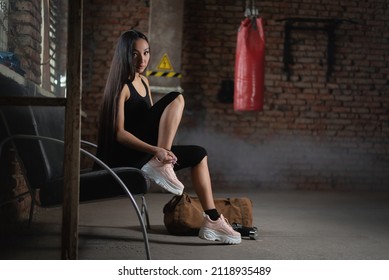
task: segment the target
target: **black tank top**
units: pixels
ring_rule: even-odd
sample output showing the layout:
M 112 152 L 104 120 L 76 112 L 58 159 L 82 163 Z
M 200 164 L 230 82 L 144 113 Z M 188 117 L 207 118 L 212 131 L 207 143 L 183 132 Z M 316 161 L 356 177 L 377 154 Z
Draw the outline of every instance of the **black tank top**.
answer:
M 131 81 L 128 80 L 127 84 L 129 88 L 130 92 L 130 96 L 128 100 L 126 100 L 124 106 L 125 128 L 127 131 L 132 132 L 136 131 L 138 129 L 139 121 L 140 119 L 144 118 L 147 112 L 151 106 L 151 103 L 148 88 L 145 82 L 141 79 L 142 83 L 146 90 L 146 94 L 144 97 L 140 95 L 133 85 Z
M 146 94 L 144 98 L 140 95 L 132 84 L 132 82 L 128 80 L 127 83 L 130 91 L 130 95 L 129 99 L 125 101 L 124 108 L 124 126 L 126 130 L 135 135 L 139 135 L 139 132 L 143 131 L 144 129 L 141 124 L 141 120 L 146 116 L 147 112 L 151 106 L 150 95 L 146 84 L 142 79 L 142 83 L 146 90 Z M 141 152 L 122 145 L 118 142 L 114 141 L 111 154 L 108 162 L 111 167 L 122 166 L 131 166 L 140 168 L 144 164 L 139 164 L 139 160 L 143 158 L 146 154 Z

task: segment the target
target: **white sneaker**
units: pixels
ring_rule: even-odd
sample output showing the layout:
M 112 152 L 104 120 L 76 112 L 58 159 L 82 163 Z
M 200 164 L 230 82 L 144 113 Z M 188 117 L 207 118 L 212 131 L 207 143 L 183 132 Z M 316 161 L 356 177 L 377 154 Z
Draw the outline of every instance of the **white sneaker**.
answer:
M 141 168 L 144 173 L 157 184 L 166 190 L 176 195 L 182 195 L 184 189 L 184 185 L 179 181 L 173 169 L 173 164 L 165 164 L 159 161 L 155 158 L 153 158 Z
M 221 214 L 218 220 L 214 221 L 211 220 L 208 215 L 205 216 L 202 227 L 200 228 L 199 235 L 200 238 L 213 241 L 220 241 L 227 244 L 237 244 L 241 243 L 241 234 L 233 229 L 226 218 Z

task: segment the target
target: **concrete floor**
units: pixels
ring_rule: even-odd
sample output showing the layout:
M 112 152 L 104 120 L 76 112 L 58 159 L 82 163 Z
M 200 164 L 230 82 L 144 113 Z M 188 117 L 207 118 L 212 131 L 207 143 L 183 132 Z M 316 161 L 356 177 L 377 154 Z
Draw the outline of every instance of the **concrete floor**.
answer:
M 223 259 L 314 260 L 318 259 L 375 260 L 389 260 L 389 193 L 357 192 L 264 191 L 247 189 L 242 192 L 226 191 L 215 191 L 215 197 L 226 197 L 247 196 L 252 199 L 254 207 L 254 225 L 259 228 L 259 238 L 256 240 L 244 239 L 240 245 L 228 245 L 202 240 L 197 237 L 177 236 L 169 235 L 163 225 L 162 207 L 173 195 L 166 193 L 149 193 L 146 197 L 149 209 L 152 228 L 149 232 L 149 236 L 152 259 Z M 79 259 L 146 259 L 145 250 L 140 229 L 130 201 L 124 198 L 97 202 L 80 205 Z M 61 249 L 61 208 L 39 209 L 36 214 L 33 225 L 29 228 L 20 229 L 18 233 L 14 233 L 12 238 L 2 236 L 0 259 L 16 260 L 21 259 L 60 259 Z

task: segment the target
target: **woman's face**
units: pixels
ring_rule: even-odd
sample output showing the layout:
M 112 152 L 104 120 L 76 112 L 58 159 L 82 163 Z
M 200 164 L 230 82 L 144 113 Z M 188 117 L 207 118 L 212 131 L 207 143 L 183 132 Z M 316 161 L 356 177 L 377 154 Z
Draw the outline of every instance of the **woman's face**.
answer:
M 146 68 L 148 65 L 150 57 L 150 50 L 148 42 L 146 40 L 139 38 L 141 39 L 137 39 L 134 43 L 134 49 L 133 53 L 132 53 L 134 66 L 137 73 L 143 73 Z

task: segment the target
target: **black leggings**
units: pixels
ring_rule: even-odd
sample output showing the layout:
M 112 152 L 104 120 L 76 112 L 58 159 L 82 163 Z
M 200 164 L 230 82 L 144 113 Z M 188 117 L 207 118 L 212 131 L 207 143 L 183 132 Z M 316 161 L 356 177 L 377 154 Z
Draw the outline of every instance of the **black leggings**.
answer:
M 146 117 L 139 121 L 139 125 L 131 133 L 143 141 L 155 146 L 158 144 L 158 135 L 160 119 L 166 107 L 174 101 L 181 93 L 177 92 L 171 92 L 163 97 L 151 107 L 147 113 Z M 171 149 L 174 154 L 176 155 L 178 164 L 174 166 L 175 171 L 185 168 L 195 166 L 202 161 L 207 154 L 206 150 L 202 147 L 194 145 L 173 145 Z M 126 149 L 126 151 L 122 150 L 127 158 L 126 163 L 138 168 L 140 168 L 150 160 L 153 156 L 153 155 L 123 147 L 122 148 Z M 122 153 L 121 157 L 125 156 Z

